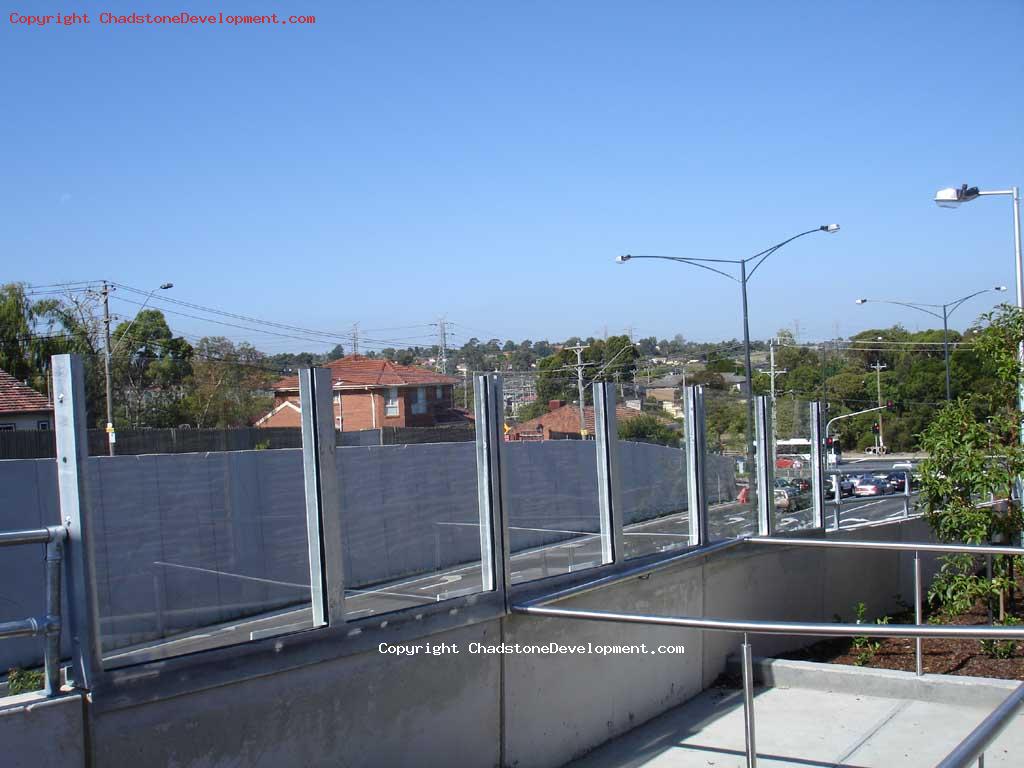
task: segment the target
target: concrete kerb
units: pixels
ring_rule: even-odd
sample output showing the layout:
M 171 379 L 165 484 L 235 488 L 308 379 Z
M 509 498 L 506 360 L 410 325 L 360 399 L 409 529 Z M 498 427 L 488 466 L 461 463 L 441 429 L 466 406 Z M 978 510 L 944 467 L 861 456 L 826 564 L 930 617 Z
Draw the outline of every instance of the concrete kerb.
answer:
M 1020 681 L 953 675 L 926 674 L 920 677 L 911 672 L 792 660 L 758 657 L 753 660 L 754 682 L 767 687 L 806 689 L 971 707 L 991 709 L 998 705 L 1019 685 Z M 740 674 L 739 658 L 734 656 L 729 658 L 728 669 L 731 674 Z

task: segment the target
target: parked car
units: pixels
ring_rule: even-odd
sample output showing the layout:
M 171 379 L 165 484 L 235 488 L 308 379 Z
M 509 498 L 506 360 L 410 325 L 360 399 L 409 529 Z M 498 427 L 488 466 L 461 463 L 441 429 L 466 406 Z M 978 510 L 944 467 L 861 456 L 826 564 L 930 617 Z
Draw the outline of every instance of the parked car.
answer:
M 826 484 L 825 489 L 826 495 L 830 498 L 834 498 L 837 479 L 839 484 L 840 492 L 841 497 L 845 497 L 852 496 L 854 487 L 854 482 L 845 476 L 828 475 L 826 479 Z
M 888 474 L 888 479 L 893 488 L 894 492 L 902 493 L 906 491 L 906 474 L 903 472 L 897 472 L 895 471 Z
M 892 487 L 887 480 L 882 480 L 874 478 L 864 478 L 854 488 L 853 492 L 855 496 L 874 496 L 887 495 L 893 492 Z
M 790 485 L 801 492 L 808 492 L 811 488 L 811 482 L 804 478 L 799 477 L 795 478 L 789 478 Z
M 774 505 L 777 510 L 788 510 L 792 506 L 793 500 L 788 491 L 783 488 L 774 488 Z

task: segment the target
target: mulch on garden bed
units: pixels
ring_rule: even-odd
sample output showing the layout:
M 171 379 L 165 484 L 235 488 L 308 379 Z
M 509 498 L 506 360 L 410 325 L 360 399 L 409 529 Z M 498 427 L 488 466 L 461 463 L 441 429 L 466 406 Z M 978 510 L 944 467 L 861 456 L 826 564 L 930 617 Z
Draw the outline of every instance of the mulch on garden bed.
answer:
M 1004 659 L 992 658 L 982 650 L 981 641 L 966 639 L 940 639 L 924 638 L 923 643 L 923 668 L 926 673 L 961 675 L 1016 680 L 1024 680 L 1024 641 L 1017 642 L 1011 657 Z M 802 650 L 779 654 L 780 658 L 830 663 L 855 665 L 859 660 L 864 667 L 909 671 L 915 671 L 915 640 L 899 638 L 872 638 L 880 644 L 876 653 L 869 654 L 865 664 L 865 654 L 853 646 L 853 639 L 837 638 L 823 641 Z M 945 617 L 938 623 L 965 625 L 989 624 L 987 609 L 979 601 L 969 613 L 950 618 Z M 892 624 L 910 624 L 914 623 L 913 612 L 892 617 Z M 870 624 L 866 624 L 866 635 L 870 638 Z

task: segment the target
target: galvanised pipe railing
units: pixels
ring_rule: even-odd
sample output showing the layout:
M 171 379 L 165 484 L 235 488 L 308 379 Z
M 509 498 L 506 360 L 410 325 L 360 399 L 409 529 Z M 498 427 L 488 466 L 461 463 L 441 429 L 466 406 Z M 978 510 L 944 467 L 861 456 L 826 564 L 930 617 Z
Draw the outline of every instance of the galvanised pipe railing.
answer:
M 0 547 L 39 544 L 46 544 L 46 615 L 39 617 L 31 617 L 17 621 L 0 623 L 0 639 L 43 636 L 44 641 L 45 687 L 44 691 L 46 696 L 56 696 L 60 688 L 60 645 L 62 622 L 61 614 L 62 600 L 62 575 L 63 549 L 68 530 L 60 525 L 41 529 L 6 532 L 0 532 Z
M 959 744 L 938 764 L 936 768 L 966 768 L 976 761 L 979 768 L 984 768 L 984 752 L 993 741 L 998 737 L 1024 705 L 1024 683 L 1022 683 Z

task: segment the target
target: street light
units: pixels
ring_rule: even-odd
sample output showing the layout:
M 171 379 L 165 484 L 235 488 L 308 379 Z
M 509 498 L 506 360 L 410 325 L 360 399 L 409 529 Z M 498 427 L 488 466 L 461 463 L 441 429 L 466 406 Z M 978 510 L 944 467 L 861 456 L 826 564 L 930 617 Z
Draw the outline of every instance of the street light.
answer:
M 903 306 L 927 313 L 943 321 L 945 374 L 946 388 L 946 400 L 951 401 L 951 390 L 950 361 L 948 339 L 948 317 L 961 305 L 968 300 L 984 293 L 991 292 L 1003 292 L 1007 290 L 1006 286 L 995 286 L 995 287 L 978 291 L 946 304 L 927 304 L 912 302 L 860 298 L 855 301 L 858 306 L 871 302 Z M 938 312 L 933 310 L 941 310 L 941 314 Z
M 740 284 L 742 300 L 744 339 L 745 372 L 748 412 L 747 449 L 748 466 L 753 468 L 753 439 L 754 413 L 748 307 L 747 282 L 766 259 L 782 247 L 796 239 L 816 232 L 837 233 L 841 226 L 837 224 L 827 224 L 797 234 L 758 253 L 744 259 L 714 259 L 690 257 L 677 257 L 650 255 L 638 255 L 624 254 L 616 257 L 616 263 L 623 264 L 634 259 L 658 259 L 693 265 L 719 274 Z M 740 277 L 738 277 L 708 264 L 719 264 L 740 265 Z M 748 273 L 747 263 L 757 260 Z

